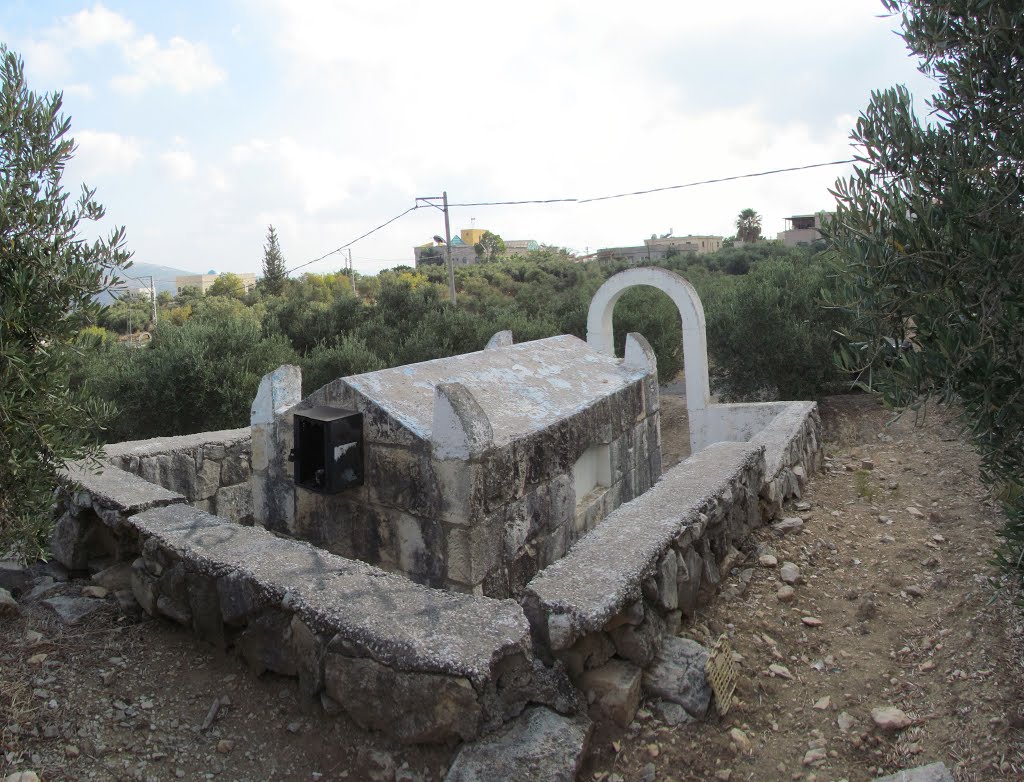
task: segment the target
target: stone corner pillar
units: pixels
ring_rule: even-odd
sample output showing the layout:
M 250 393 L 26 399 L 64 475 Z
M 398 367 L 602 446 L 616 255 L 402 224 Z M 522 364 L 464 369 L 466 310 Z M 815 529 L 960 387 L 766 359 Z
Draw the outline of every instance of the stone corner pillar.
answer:
M 291 365 L 283 365 L 262 378 L 251 408 L 252 470 L 251 481 L 254 520 L 259 526 L 278 531 L 290 531 L 294 518 L 294 485 L 289 457 L 293 444 L 292 418 L 291 409 L 301 401 L 301 368 Z

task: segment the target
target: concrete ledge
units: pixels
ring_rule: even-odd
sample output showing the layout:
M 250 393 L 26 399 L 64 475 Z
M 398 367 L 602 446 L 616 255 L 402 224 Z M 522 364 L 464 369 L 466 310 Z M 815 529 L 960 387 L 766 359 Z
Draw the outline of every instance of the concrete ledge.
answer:
M 83 462 L 75 462 L 69 464 L 61 473 L 62 479 L 72 482 L 89 495 L 88 503 L 83 497 L 79 505 L 95 504 L 103 508 L 117 509 L 129 514 L 160 506 L 185 502 L 186 498 L 182 495 L 147 481 L 132 474 L 110 466 L 102 466 L 98 469 Z
M 141 513 L 130 520 L 151 548 L 158 546 L 165 557 L 177 558 L 194 574 L 247 582 L 267 605 L 277 605 L 298 616 L 315 632 L 332 634 L 336 647 L 343 639 L 364 649 L 375 661 L 407 671 L 431 672 L 465 677 L 480 685 L 490 679 L 495 665 L 508 655 L 529 653 L 529 627 L 517 603 L 431 589 L 357 561 L 344 559 L 303 542 L 279 538 L 259 527 L 242 527 L 188 506 L 180 505 Z
M 714 443 L 669 471 L 651 490 L 614 511 L 563 558 L 543 571 L 529 583 L 523 600 L 536 643 L 551 653 L 568 649 L 586 635 L 601 631 L 645 597 L 655 613 L 670 615 L 666 624 L 678 627 L 680 604 L 681 581 L 695 581 L 694 594 L 701 585 L 703 568 L 716 571 L 713 581 L 717 584 L 717 559 L 723 559 L 732 543 L 745 537 L 760 520 L 757 497 L 764 475 L 764 446 L 745 443 Z M 641 624 L 647 609 L 642 605 L 633 609 L 635 624 Z M 695 566 L 691 553 L 695 543 L 702 547 Z M 623 615 L 621 625 L 634 621 Z M 680 559 L 686 578 L 679 576 Z
M 127 456 L 144 457 L 194 449 L 208 445 L 231 445 L 250 440 L 250 426 L 237 429 L 212 431 L 180 436 L 162 437 L 143 440 L 122 442 L 105 446 L 104 451 L 108 459 Z

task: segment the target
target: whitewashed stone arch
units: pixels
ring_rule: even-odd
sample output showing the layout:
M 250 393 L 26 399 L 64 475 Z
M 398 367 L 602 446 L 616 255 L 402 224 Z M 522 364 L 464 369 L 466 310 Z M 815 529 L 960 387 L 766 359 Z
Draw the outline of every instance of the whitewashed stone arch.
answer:
M 710 397 L 705 321 L 703 308 L 697 292 L 689 282 L 674 272 L 659 268 L 641 267 L 622 271 L 609 278 L 595 294 L 589 308 L 587 326 L 587 341 L 590 346 L 609 355 L 614 355 L 613 313 L 616 303 L 625 291 L 636 286 L 649 286 L 664 291 L 677 306 L 681 317 L 684 368 L 691 446 L 694 453 L 706 444 L 704 433 Z

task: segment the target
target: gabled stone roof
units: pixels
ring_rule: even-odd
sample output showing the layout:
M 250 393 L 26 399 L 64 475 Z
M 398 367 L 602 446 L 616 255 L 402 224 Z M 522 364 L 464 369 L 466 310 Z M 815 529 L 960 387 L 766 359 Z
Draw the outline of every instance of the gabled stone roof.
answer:
M 646 370 L 625 367 L 620 360 L 594 350 L 577 337 L 564 335 L 342 378 L 342 382 L 382 409 L 420 439 L 430 439 L 434 412 L 434 387 L 440 384 L 459 383 L 470 392 L 489 419 L 495 445 L 505 445 L 519 438 L 539 431 L 586 408 L 645 377 Z

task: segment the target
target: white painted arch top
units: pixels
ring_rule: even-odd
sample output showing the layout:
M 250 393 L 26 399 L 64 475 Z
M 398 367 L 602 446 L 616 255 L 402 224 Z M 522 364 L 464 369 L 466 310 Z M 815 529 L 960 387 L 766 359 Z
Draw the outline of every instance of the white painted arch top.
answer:
M 666 293 L 678 308 L 681 318 L 687 405 L 691 418 L 691 428 L 695 422 L 694 413 L 705 411 L 710 401 L 706 333 L 703 307 L 696 291 L 686 279 L 666 269 L 646 267 L 624 270 L 609 278 L 595 294 L 589 308 L 587 326 L 587 342 L 594 349 L 609 355 L 614 355 L 613 313 L 616 303 L 625 291 L 636 286 L 654 287 Z

